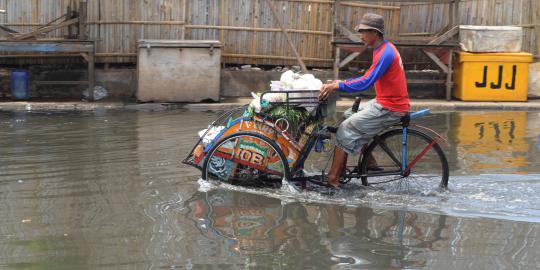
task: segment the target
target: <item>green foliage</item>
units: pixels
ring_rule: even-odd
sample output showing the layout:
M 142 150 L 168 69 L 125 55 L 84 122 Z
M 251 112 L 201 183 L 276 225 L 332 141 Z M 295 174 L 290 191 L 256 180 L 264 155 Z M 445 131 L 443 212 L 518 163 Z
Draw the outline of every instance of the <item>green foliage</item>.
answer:
M 268 115 L 275 119 L 280 118 L 286 118 L 289 123 L 290 127 L 297 127 L 301 125 L 306 123 L 309 119 L 309 114 L 305 108 L 299 107 L 290 107 L 288 111 L 285 106 L 274 106 L 268 113 Z

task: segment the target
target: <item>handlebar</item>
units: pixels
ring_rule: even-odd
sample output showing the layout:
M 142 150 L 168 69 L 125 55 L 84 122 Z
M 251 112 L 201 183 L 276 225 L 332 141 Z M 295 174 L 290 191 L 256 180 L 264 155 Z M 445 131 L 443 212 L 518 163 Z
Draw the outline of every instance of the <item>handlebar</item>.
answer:
M 361 97 L 357 97 L 359 96 L 355 97 L 355 100 L 352 106 L 352 112 L 354 113 L 358 112 L 360 103 L 361 101 Z

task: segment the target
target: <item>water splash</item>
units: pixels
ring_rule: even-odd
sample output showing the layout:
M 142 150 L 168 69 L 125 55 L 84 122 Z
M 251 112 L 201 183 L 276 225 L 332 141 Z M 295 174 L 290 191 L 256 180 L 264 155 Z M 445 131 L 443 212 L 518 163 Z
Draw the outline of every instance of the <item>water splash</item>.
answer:
M 306 190 L 301 191 L 290 183 L 286 182 L 281 189 L 273 189 L 269 188 L 259 189 L 236 186 L 223 183 L 217 185 L 199 179 L 200 191 L 204 192 L 217 188 L 242 192 L 280 199 L 285 204 L 295 202 L 302 202 L 345 205 L 350 206 L 368 206 L 383 209 L 393 209 L 408 210 L 433 214 L 443 214 L 468 217 L 485 217 L 533 222 L 540 222 L 540 195 L 535 191 L 540 189 L 540 175 L 478 175 L 476 176 L 461 176 L 451 177 L 448 189 L 440 189 L 434 184 L 430 188 L 407 185 L 403 183 L 391 183 L 374 187 L 366 187 L 356 180 L 351 181 L 340 189 L 334 190 L 315 185 L 308 185 Z

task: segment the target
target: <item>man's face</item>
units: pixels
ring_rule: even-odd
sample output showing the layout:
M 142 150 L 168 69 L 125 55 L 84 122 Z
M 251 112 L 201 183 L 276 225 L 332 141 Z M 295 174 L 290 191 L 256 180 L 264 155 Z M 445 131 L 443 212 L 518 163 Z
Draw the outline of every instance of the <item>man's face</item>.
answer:
M 372 30 L 363 30 L 359 32 L 359 33 L 364 44 L 368 45 L 369 46 L 374 46 L 377 40 L 377 32 Z

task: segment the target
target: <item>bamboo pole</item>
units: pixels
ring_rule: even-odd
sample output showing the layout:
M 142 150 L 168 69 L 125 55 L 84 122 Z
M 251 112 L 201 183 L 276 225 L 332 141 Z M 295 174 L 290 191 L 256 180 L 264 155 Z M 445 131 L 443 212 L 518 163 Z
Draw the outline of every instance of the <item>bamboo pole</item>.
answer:
M 453 69 L 452 64 L 453 66 L 453 52 L 451 49 L 448 58 L 448 68 L 446 80 L 446 100 L 449 101 L 451 100 L 451 94 L 453 83 L 452 79 L 453 73 Z
M 297 57 L 287 56 L 266 55 L 252 54 L 242 54 L 226 53 L 221 54 L 223 57 L 246 58 L 270 59 L 287 60 L 297 60 Z M 138 53 L 95 53 L 96 57 L 136 57 Z M 302 59 L 306 61 L 321 62 L 333 62 L 335 59 L 316 58 L 308 57 L 302 57 Z M 30 55 L 27 57 L 58 57 L 64 55 L 54 55 Z M 11 56 L 5 55 L 4 56 L 0 55 L 0 58 L 11 58 Z M 79 55 L 69 55 L 67 56 L 74 57 Z M 17 56 L 23 56 L 22 54 Z
M 330 5 L 334 3 L 334 1 L 324 0 L 274 0 L 277 1 L 294 2 L 314 3 L 325 4 L 330 4 Z
M 341 2 L 341 5 L 346 6 L 358 7 L 369 8 L 377 9 L 390 10 L 398 10 L 401 8 L 397 6 L 387 6 L 370 4 L 366 4 L 347 2 Z
M 222 29 L 227 30 L 246 31 L 269 32 L 283 32 L 283 30 L 275 28 L 265 28 L 247 27 L 225 26 L 200 25 L 186 25 L 187 28 L 211 29 Z M 322 31 L 309 30 L 293 29 L 284 29 L 289 33 L 298 33 L 318 35 L 323 35 L 332 36 L 332 32 Z
M 261 0 L 252 0 L 254 1 L 253 20 L 252 22 L 253 28 L 260 28 L 258 23 L 259 19 L 260 7 L 260 1 L 263 1 Z M 259 31 L 253 31 L 252 35 L 251 50 L 251 54 L 257 54 L 258 44 L 258 37 L 257 32 Z
M 392 10 L 391 13 L 392 14 L 391 19 L 391 29 L 396 32 L 391 33 L 391 38 L 392 36 L 395 40 L 398 36 L 400 31 L 399 26 L 399 22 L 401 14 L 401 10 L 399 9 L 395 10 Z
M 220 0 L 220 22 L 222 25 L 225 18 L 225 0 Z M 220 32 L 220 38 L 221 44 L 224 44 L 225 42 L 225 29 L 221 29 Z
M 209 25 L 189 25 L 182 21 L 161 21 L 157 22 L 151 21 L 96 21 L 92 22 L 88 22 L 87 24 L 130 24 L 153 25 L 184 25 L 185 28 L 202 29 L 213 29 L 224 30 L 247 31 L 270 32 L 282 32 L 282 30 L 277 28 L 269 28 L 251 27 L 231 26 Z M 294 33 L 299 33 L 321 35 L 326 35 L 330 36 L 333 34 L 331 32 L 323 31 L 306 30 L 296 29 L 286 29 L 287 32 Z
M 41 28 L 35 31 L 28 33 L 21 34 L 17 35 L 12 38 L 14 40 L 22 40 L 30 38 L 34 38 L 39 35 L 42 34 L 46 33 L 62 28 L 67 27 L 73 24 L 79 23 L 79 18 L 75 18 L 63 22 L 61 23 L 46 27 Z
M 98 25 L 111 24 L 131 24 L 150 25 L 184 25 L 187 23 L 184 21 L 90 21 L 86 23 L 89 24 L 94 24 Z
M 297 60 L 297 58 L 295 57 L 284 56 L 268 55 L 262 55 L 242 54 L 230 54 L 226 53 L 221 55 L 225 57 L 247 58 L 257 58 L 270 59 L 291 60 Z M 302 57 L 302 60 L 318 62 L 332 62 L 335 60 L 331 59 L 317 58 L 306 57 Z
M 334 80 L 338 80 L 339 78 L 339 73 L 340 55 L 340 49 L 337 45 L 335 48 L 335 57 L 333 63 L 333 67 L 334 77 L 333 75 Z
M 86 40 L 88 39 L 87 28 L 87 0 L 81 0 L 79 3 L 79 16 L 78 20 L 79 26 L 79 39 L 82 40 Z
M 534 4 L 530 4 L 532 5 L 532 9 L 534 13 L 533 16 L 533 23 L 535 23 L 534 28 L 535 34 L 536 52 L 535 56 L 538 57 L 540 54 L 540 4 L 538 1 L 534 1 L 531 3 L 536 3 L 535 7 Z M 534 49 L 530 52 L 534 53 Z
M 284 27 L 279 17 L 278 16 L 276 9 L 272 0 L 267 0 L 270 7 L 272 13 L 277 22 L 286 38 L 286 39 L 294 54 L 301 67 L 301 68 L 304 73 L 308 73 L 307 67 L 305 65 L 294 45 L 287 31 Z

